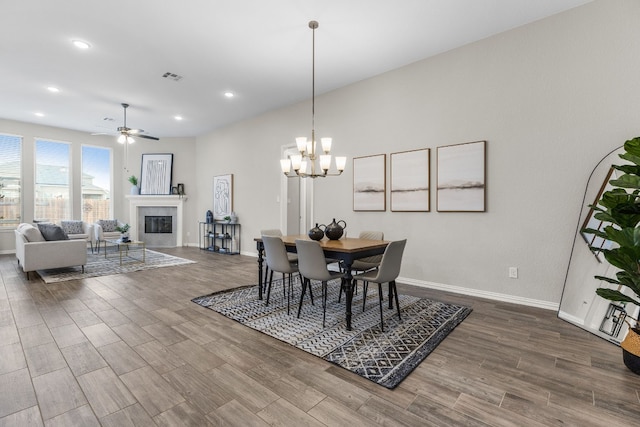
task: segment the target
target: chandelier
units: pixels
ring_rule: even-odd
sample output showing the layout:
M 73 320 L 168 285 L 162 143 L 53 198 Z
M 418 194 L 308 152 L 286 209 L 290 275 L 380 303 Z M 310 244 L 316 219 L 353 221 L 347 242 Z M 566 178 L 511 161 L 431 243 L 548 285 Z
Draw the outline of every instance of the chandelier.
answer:
M 331 176 L 338 176 L 344 171 L 346 163 L 346 157 L 336 157 L 336 165 L 337 173 L 328 173 L 331 166 L 331 151 L 332 138 L 321 138 L 322 154 L 317 156 L 316 146 L 315 129 L 315 31 L 318 27 L 318 21 L 310 21 L 308 25 L 312 30 L 313 36 L 312 43 L 312 120 L 311 139 L 309 140 L 305 137 L 296 137 L 296 144 L 299 154 L 290 156 L 290 158 L 280 160 L 281 168 L 284 174 L 289 177 L 313 178 Z M 316 160 L 319 160 L 319 172 L 316 172 L 317 169 Z M 292 166 L 295 173 L 291 173 Z M 310 172 L 307 171 L 309 165 Z

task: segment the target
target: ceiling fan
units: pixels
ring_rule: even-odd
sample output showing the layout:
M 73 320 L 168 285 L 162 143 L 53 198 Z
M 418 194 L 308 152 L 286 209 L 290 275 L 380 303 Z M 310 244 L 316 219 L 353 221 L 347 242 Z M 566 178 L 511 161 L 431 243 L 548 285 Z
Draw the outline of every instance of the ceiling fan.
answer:
M 152 136 L 144 134 L 144 130 L 140 129 L 136 129 L 127 127 L 126 112 L 130 104 L 122 103 L 123 111 L 124 112 L 123 117 L 124 117 L 123 126 L 117 127 L 117 132 L 118 136 L 117 141 L 122 144 L 135 142 L 134 136 L 146 139 L 159 140 L 159 138 Z M 100 133 L 94 134 L 95 135 L 102 134 Z

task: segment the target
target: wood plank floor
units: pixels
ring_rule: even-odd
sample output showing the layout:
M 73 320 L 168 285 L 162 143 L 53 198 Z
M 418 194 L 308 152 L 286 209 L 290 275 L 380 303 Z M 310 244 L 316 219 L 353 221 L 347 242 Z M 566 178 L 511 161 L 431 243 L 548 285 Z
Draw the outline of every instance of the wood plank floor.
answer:
M 556 318 L 555 312 L 399 285 L 398 291 L 472 306 L 474 311 L 394 390 L 387 390 L 342 369 L 192 303 L 192 297 L 256 282 L 256 258 L 215 254 L 192 248 L 177 248 L 162 251 L 194 260 L 195 264 L 46 285 L 35 274 L 29 282 L 17 266 L 14 255 L 0 255 L 0 426 L 184 426 L 268 426 L 356 426 L 373 425 L 398 426 L 636 426 L 640 424 L 640 378 L 625 369 L 619 348 Z

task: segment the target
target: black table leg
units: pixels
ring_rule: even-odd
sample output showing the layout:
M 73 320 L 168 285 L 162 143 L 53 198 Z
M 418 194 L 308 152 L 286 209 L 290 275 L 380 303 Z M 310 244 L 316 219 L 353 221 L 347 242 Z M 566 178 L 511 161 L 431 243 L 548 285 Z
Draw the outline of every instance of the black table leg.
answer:
M 263 300 L 263 273 L 262 275 L 263 269 L 263 256 L 264 246 L 262 242 L 257 242 L 258 264 L 258 274 L 259 296 L 259 300 Z
M 352 261 L 345 260 L 345 289 L 346 321 L 346 329 L 350 331 L 352 328 L 351 324 L 352 316 L 352 302 L 354 290 L 354 285 L 353 277 L 351 271 Z

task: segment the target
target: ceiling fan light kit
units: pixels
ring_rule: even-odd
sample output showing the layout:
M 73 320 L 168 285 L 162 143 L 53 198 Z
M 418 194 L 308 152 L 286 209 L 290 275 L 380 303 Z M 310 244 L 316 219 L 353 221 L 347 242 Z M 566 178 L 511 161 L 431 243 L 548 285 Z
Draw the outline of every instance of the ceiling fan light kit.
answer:
M 123 118 L 123 126 L 117 128 L 119 135 L 117 139 L 117 143 L 124 144 L 126 143 L 131 144 L 135 142 L 135 140 L 131 135 L 136 135 L 137 137 L 155 140 L 159 140 L 159 138 L 148 135 L 143 135 L 144 130 L 140 129 L 133 129 L 127 127 L 126 114 L 129 104 L 125 103 L 120 104 L 122 105 L 124 111 Z
M 312 42 L 312 122 L 311 139 L 309 140 L 305 137 L 296 137 L 296 144 L 299 154 L 291 156 L 280 161 L 282 171 L 286 177 L 291 177 L 312 178 L 341 175 L 345 168 L 346 164 L 346 157 L 336 157 L 336 165 L 337 173 L 328 173 L 331 165 L 331 157 L 330 153 L 332 142 L 332 138 L 321 138 L 321 143 L 323 154 L 318 156 L 316 152 L 315 125 L 315 31 L 318 27 L 318 21 L 310 21 L 308 25 L 312 30 L 313 35 Z M 321 172 L 316 174 L 316 159 L 318 159 Z M 312 171 L 307 173 L 307 167 L 309 163 Z M 292 166 L 295 173 L 291 173 Z

